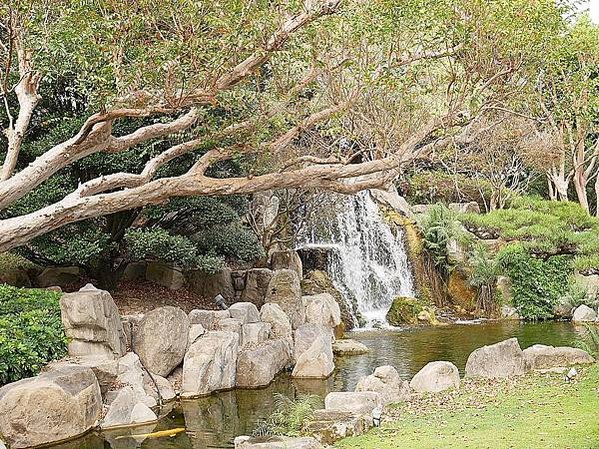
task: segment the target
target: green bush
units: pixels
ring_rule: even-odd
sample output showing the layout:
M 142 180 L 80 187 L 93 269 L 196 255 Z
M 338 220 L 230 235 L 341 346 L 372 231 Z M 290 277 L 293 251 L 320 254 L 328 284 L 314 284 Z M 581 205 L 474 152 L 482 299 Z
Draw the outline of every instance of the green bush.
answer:
M 322 405 L 322 400 L 319 396 L 313 395 L 298 395 L 298 398 L 292 399 L 279 393 L 274 394 L 275 409 L 268 418 L 259 422 L 253 432 L 253 436 L 263 436 L 280 435 L 299 436 L 305 422 L 313 416 L 314 411 Z
M 67 352 L 67 341 L 61 321 L 59 302 L 60 293 L 45 290 L 29 289 L 21 289 L 5 285 L 0 285 L 0 385 L 15 381 L 38 374 L 41 368 L 50 361 L 63 357 Z
M 553 317 L 553 307 L 558 303 L 560 298 L 568 291 L 570 274 L 572 270 L 572 258 L 567 256 L 554 256 L 545 260 L 531 255 L 522 244 L 512 244 L 501 250 L 497 256 L 498 262 L 512 280 L 512 291 L 514 305 L 522 317 L 528 319 L 544 319 Z

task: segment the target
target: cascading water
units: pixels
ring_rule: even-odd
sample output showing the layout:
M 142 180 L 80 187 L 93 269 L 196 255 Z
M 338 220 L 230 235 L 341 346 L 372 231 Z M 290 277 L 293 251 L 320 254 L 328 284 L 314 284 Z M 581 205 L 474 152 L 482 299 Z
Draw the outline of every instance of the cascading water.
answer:
M 401 230 L 394 233 L 383 219 L 377 205 L 373 200 L 369 192 L 365 191 L 353 196 L 332 195 L 327 199 L 335 208 L 335 213 L 328 219 L 311 225 L 301 238 L 303 248 L 312 247 L 327 248 L 332 251 L 328 263 L 328 270 L 333 282 L 349 303 L 355 298 L 358 310 L 365 322 L 367 328 L 386 323 L 385 316 L 394 298 L 398 296 L 414 296 L 413 283 Z

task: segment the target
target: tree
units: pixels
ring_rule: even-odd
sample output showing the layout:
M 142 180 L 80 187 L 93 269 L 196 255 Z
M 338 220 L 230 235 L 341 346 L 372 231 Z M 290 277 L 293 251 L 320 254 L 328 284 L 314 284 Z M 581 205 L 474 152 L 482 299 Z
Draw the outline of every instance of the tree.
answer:
M 167 202 L 175 197 L 245 195 L 278 188 L 316 188 L 348 193 L 379 186 L 398 174 L 396 170 L 485 108 L 499 108 L 530 70 L 526 60 L 542 53 L 546 33 L 551 33 L 562 16 L 552 1 L 483 2 L 476 0 L 434 2 L 427 0 L 368 2 L 347 2 L 340 11 L 340 0 L 315 0 L 304 4 L 227 1 L 203 3 L 142 1 L 116 5 L 97 2 L 74 4 L 66 0 L 44 4 L 22 0 L 2 7 L 5 68 L 5 106 L 13 94 L 19 98 L 18 117 L 31 121 L 34 98 L 39 98 L 39 79 L 67 73 L 78 93 L 84 94 L 87 110 L 95 110 L 71 137 L 46 149 L 34 160 L 18 170 L 21 144 L 8 145 L 0 188 L 0 210 L 8 208 L 75 163 L 100 153 L 117 154 L 175 136 L 182 136 L 179 142 L 163 148 L 137 172 L 117 171 L 86 180 L 52 204 L 24 214 L 0 220 L 0 251 L 8 250 L 68 224 Z M 357 158 L 355 148 L 330 144 L 346 134 L 353 116 L 371 114 L 363 108 L 380 92 L 411 107 L 407 126 L 395 127 L 406 132 L 386 145 L 374 140 L 376 150 Z M 249 162 L 242 176 L 210 177 L 210 170 L 231 160 Z M 319 141 L 328 141 L 323 155 L 297 143 L 308 129 L 318 129 Z M 30 80 L 27 98 L 8 87 L 23 80 L 12 68 L 26 64 Z M 163 176 L 165 167 L 177 167 L 182 157 L 194 158 L 190 167 L 177 175 Z M 134 129 L 118 133 L 119 127 L 137 123 Z M 362 140 L 366 130 L 362 126 L 354 134 Z M 7 108 L 10 135 L 12 112 Z M 227 112 L 221 116 L 214 113 L 216 108 Z

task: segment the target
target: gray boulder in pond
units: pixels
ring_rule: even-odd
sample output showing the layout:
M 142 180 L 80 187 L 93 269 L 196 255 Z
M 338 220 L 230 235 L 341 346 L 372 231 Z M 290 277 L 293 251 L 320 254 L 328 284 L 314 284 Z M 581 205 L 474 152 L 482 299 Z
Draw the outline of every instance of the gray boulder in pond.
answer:
M 594 310 L 587 306 L 583 304 L 575 309 L 572 318 L 572 322 L 594 322 L 597 318 L 597 314 Z
M 145 315 L 138 325 L 133 337 L 133 347 L 145 367 L 150 371 L 165 377 L 183 361 L 188 344 L 190 323 L 184 311 L 177 307 L 165 306 L 153 310 Z
M 594 362 L 594 358 L 585 351 L 581 349 L 569 347 L 556 347 L 537 344 L 528 348 L 523 351 L 525 358 L 532 369 L 549 369 L 559 367 L 564 367 L 577 364 L 589 364 Z
M 240 436 L 235 438 L 234 443 L 234 448 L 237 449 L 325 449 L 314 437 L 298 437 L 296 438 L 280 436 L 256 437 Z
M 476 349 L 469 355 L 465 369 L 466 377 L 500 378 L 524 374 L 530 370 L 521 348 L 516 338 L 510 338 L 510 339 L 491 345 Z
M 91 356 L 117 359 L 126 353 L 126 339 L 118 309 L 111 296 L 107 291 L 97 289 L 92 284 L 88 284 L 77 292 L 64 294 L 60 300 L 61 316 L 66 335 L 71 339 L 68 345 L 69 355 L 85 357 Z
M 453 363 L 445 361 L 437 361 L 429 363 L 416 374 L 410 382 L 410 387 L 417 392 L 429 392 L 436 393 L 451 388 L 459 388 L 460 384 L 460 378 L 458 369 Z
M 334 363 L 331 338 L 320 336 L 313 341 L 310 347 L 297 358 L 296 364 L 292 372 L 292 377 L 299 378 L 318 378 L 323 379 L 329 377 L 332 373 L 335 367 Z
M 399 402 L 408 398 L 410 394 L 410 387 L 407 381 L 403 381 L 395 368 L 389 365 L 377 367 L 372 375 L 363 377 L 359 380 L 355 390 L 357 392 L 365 392 L 367 391 L 379 393 L 383 404 L 387 404 Z
M 282 269 L 275 272 L 268 286 L 265 302 L 278 304 L 288 316 L 291 322 L 293 330 L 305 323 L 305 308 L 302 300 L 300 280 L 296 272 L 288 269 Z
M 276 375 L 284 369 L 290 361 L 291 355 L 290 347 L 288 342 L 284 340 L 268 340 L 254 347 L 242 350 L 239 354 L 237 364 L 236 385 L 239 387 L 257 387 L 266 386 L 270 384 Z
M 77 366 L 62 366 L 49 372 L 0 387 L 0 434 L 12 449 L 24 448 L 46 444 L 74 437 L 84 433 L 94 427 L 102 412 L 102 402 L 100 390 L 96 377 L 91 369 Z
M 115 427 L 127 426 L 152 422 L 157 420 L 156 414 L 145 404 L 138 399 L 136 394 L 131 386 L 126 386 L 119 390 L 116 396 L 109 406 L 106 415 L 102 421 L 101 428 L 104 429 Z
M 272 338 L 292 338 L 292 327 L 288 316 L 278 304 L 267 303 L 262 306 L 260 313 L 260 318 L 262 322 L 271 324 L 271 329 L 270 334 Z
M 341 324 L 341 315 L 340 308 L 332 295 L 328 293 L 322 293 L 320 294 L 307 296 L 303 296 L 302 300 L 306 306 L 306 320 L 308 323 L 319 324 L 328 327 L 333 328 Z

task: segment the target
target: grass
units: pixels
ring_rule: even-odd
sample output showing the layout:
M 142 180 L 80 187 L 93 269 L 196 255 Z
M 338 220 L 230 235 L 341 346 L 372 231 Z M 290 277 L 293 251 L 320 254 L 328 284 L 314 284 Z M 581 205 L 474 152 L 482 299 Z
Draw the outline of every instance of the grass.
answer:
M 335 447 L 347 449 L 446 448 L 506 449 L 511 448 L 541 449 L 560 448 L 580 449 L 599 448 L 599 363 L 580 370 L 578 380 L 567 384 L 559 374 L 533 374 L 509 380 L 487 381 L 466 379 L 458 392 L 454 390 L 436 395 L 430 395 L 395 406 L 383 426 L 359 437 L 348 438 L 337 443 Z

